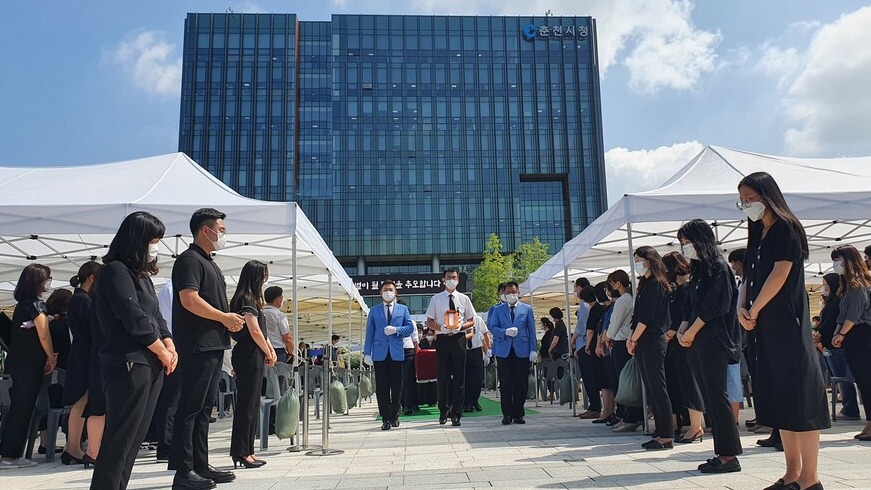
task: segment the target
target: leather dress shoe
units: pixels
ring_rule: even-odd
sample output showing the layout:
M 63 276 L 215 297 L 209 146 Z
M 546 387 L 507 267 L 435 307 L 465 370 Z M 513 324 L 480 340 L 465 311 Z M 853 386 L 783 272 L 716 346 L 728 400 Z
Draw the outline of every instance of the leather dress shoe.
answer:
M 172 490 L 207 490 L 216 488 L 216 483 L 212 480 L 204 477 L 193 471 L 186 472 L 177 472 L 173 479 Z
M 702 473 L 720 473 L 741 472 L 741 467 L 739 461 L 734 459 L 724 462 L 717 458 L 713 458 L 708 464 L 698 469 Z
M 526 423 L 524 417 L 520 416 L 522 417 L 515 417 L 513 418 L 513 422 L 516 424 L 524 424 Z
M 396 428 L 400 426 L 400 424 L 398 419 L 394 419 L 389 422 L 390 426 Z
M 226 483 L 234 481 L 237 478 L 233 472 L 219 470 L 209 464 L 208 468 L 194 471 L 201 476 L 212 480 L 216 483 Z
M 502 425 L 510 425 L 512 422 L 512 418 L 508 416 L 503 416 L 502 421 Z
M 412 415 L 413 411 L 411 408 L 407 408 L 403 410 L 403 415 L 410 416 L 408 415 Z
M 781 442 L 771 437 L 769 437 L 765 439 L 761 439 L 757 440 L 756 444 L 761 447 L 772 447 Z
M 381 430 L 389 430 L 391 427 L 391 425 L 389 421 L 387 420 L 382 421 Z
M 480 404 L 476 403 L 475 402 L 474 407 L 473 405 L 474 411 L 479 412 L 483 411 L 483 409 Z
M 451 425 L 456 427 L 461 426 L 461 424 L 460 417 L 455 415 L 456 416 L 451 417 Z
M 442 413 L 439 417 L 439 424 L 442 425 L 446 424 L 448 418 L 446 413 Z

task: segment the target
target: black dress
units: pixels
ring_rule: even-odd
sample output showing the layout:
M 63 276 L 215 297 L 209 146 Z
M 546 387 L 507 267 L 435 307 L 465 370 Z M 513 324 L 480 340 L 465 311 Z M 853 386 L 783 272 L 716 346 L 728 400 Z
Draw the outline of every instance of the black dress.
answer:
M 666 359 L 666 378 L 669 395 L 672 405 L 672 409 L 675 414 L 683 414 L 687 408 L 700 412 L 704 412 L 705 408 L 702 394 L 694 374 L 689 364 L 687 349 L 681 346 L 676 335 L 669 341 Z M 671 323 L 670 330 L 676 332 L 684 319 L 685 304 L 689 295 L 691 283 L 687 282 L 681 285 L 672 282 L 672 290 L 668 296 Z
M 751 307 L 777 262 L 788 261 L 793 264 L 783 286 L 758 314 L 755 330 L 757 334 L 757 360 L 754 374 L 757 420 L 760 425 L 797 432 L 825 429 L 831 426 L 828 415 L 827 400 L 820 366 L 811 335 L 808 297 L 805 289 L 803 252 L 799 235 L 783 220 L 778 219 L 770 228 L 766 236 L 758 240 L 749 240 L 744 264 L 746 295 L 745 308 Z
M 265 367 L 265 355 L 251 336 L 246 322 L 241 330 L 232 334 L 236 343 L 232 351 L 231 361 L 235 372 L 237 389 L 236 400 L 236 411 L 233 418 L 230 453 L 232 457 L 243 458 L 254 454 L 254 441 L 256 432 L 262 383 Z M 262 332 L 265 325 L 265 317 L 261 309 L 255 306 L 248 305 L 240 307 L 238 313 L 243 315 L 247 313 L 256 316 Z
M 71 405 L 80 399 L 88 390 L 91 341 L 90 323 L 93 301 L 84 289 L 77 288 L 71 298 L 68 313 L 68 325 L 73 337 L 70 348 L 69 357 L 67 364 L 67 375 L 64 387 L 64 401 L 65 405 Z
M 106 402 L 102 374 L 103 370 L 100 355 L 100 350 L 105 344 L 105 338 L 100 327 L 96 309 L 92 307 L 91 311 L 89 325 L 91 337 L 91 344 L 89 353 L 88 370 L 88 401 L 83 413 L 83 417 L 87 418 L 91 416 L 106 416 Z

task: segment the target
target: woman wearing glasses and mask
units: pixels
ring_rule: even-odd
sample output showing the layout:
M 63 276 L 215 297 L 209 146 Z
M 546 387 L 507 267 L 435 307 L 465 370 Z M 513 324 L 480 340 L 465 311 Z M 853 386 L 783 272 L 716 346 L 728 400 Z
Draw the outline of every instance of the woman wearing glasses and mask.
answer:
M 757 357 L 755 389 L 757 422 L 761 425 L 779 429 L 785 450 L 786 470 L 783 478 L 767 489 L 814 490 L 822 488 L 817 474 L 820 430 L 830 427 L 825 389 L 816 351 L 811 336 L 809 306 L 804 277 L 804 262 L 809 256 L 807 237 L 800 222 L 789 208 L 778 185 L 768 173 L 756 172 L 746 176 L 738 185 L 740 199 L 738 206 L 748 217 L 748 240 L 744 266 L 745 284 L 740 293 L 738 317 L 742 328 L 757 332 Z

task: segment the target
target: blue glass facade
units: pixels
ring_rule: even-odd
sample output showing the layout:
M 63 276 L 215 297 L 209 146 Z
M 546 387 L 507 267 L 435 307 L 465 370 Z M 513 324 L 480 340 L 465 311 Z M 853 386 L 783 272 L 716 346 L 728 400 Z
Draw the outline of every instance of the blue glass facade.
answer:
M 508 251 L 538 235 L 554 252 L 604 211 L 606 203 L 595 23 L 590 17 L 499 17 L 334 15 L 330 22 L 304 22 L 289 14 L 189 14 L 186 21 L 181 120 L 179 148 L 240 193 L 261 199 L 298 201 L 340 260 L 354 272 L 363 263 L 370 274 L 380 270 L 416 272 L 440 264 L 475 264 L 490 233 L 498 233 Z

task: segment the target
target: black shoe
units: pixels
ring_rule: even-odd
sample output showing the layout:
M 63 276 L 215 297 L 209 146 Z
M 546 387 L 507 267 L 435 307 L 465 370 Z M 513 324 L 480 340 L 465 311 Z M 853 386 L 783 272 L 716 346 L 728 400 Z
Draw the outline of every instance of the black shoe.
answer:
M 748 428 L 753 427 L 757 425 L 757 421 L 754 417 L 754 419 L 752 419 L 745 421 L 745 426 Z
M 774 484 L 764 488 L 763 490 L 781 490 L 786 488 L 787 486 L 786 482 L 781 478 L 776 482 Z
M 446 424 L 448 418 L 446 413 L 441 413 L 439 417 L 439 424 L 442 425 Z
M 398 419 L 394 419 L 389 422 L 391 427 L 392 427 L 396 428 L 400 426 L 399 420 Z
M 82 464 L 81 459 L 73 457 L 70 453 L 64 451 L 61 455 L 60 460 L 63 465 L 69 465 L 76 464 L 74 465 Z
M 722 473 L 741 472 L 741 467 L 739 461 L 735 459 L 724 462 L 717 458 L 713 458 L 709 463 L 698 470 L 702 473 Z
M 414 406 L 412 411 L 416 413 L 421 411 L 421 408 L 418 406 Z
M 512 421 L 516 424 L 521 424 L 521 425 L 526 423 L 524 417 L 522 416 L 518 417 L 514 417 Z
M 615 426 L 621 422 L 621 419 L 615 415 L 609 419 L 605 422 L 607 426 L 611 426 L 611 427 Z
M 784 447 L 782 443 L 783 442 L 778 442 L 773 446 L 776 451 L 784 452 Z
M 512 418 L 508 416 L 503 416 L 502 421 L 502 425 L 510 425 L 512 422 Z
M 412 415 L 413 411 L 412 409 L 408 408 L 407 408 L 403 410 L 403 415 L 410 416 L 408 415 Z
M 217 420 L 218 419 L 214 417 L 210 417 L 209 420 L 210 425 L 211 423 L 215 423 Z
M 237 465 L 242 466 L 242 468 L 247 468 L 249 469 L 254 468 L 258 468 L 264 465 L 266 463 L 256 460 L 252 462 L 244 458 L 235 457 L 232 457 L 234 467 L 234 471 L 237 467 Z
M 390 421 L 389 421 L 385 419 L 385 420 L 382 421 L 381 430 L 383 430 L 385 431 L 390 429 L 391 427 Z
M 641 445 L 645 450 L 654 451 L 662 450 L 673 449 L 673 442 L 660 443 L 656 439 L 652 439 L 652 440 L 645 443 Z
M 97 462 L 94 458 L 90 457 L 88 454 L 84 454 L 81 460 L 85 469 L 87 469 L 91 466 L 96 466 Z
M 474 411 L 479 412 L 483 411 L 483 409 L 480 404 L 476 403 L 475 402 L 474 407 L 473 405 Z
M 698 432 L 690 438 L 688 434 L 684 436 L 675 440 L 674 442 L 682 444 L 687 444 L 692 443 L 696 441 L 703 442 L 704 430 Z
M 776 447 L 774 446 L 780 442 L 771 437 L 769 437 L 765 439 L 761 439 L 757 440 L 756 444 L 761 447 Z
M 461 426 L 460 417 L 456 415 L 452 417 L 451 418 L 451 425 L 456 427 Z
M 207 490 L 216 488 L 216 483 L 212 480 L 204 477 L 193 471 L 175 473 L 176 474 L 173 479 L 172 489 L 191 490 Z
M 228 483 L 234 481 L 236 478 L 235 474 L 229 471 L 222 471 L 210 465 L 207 469 L 195 470 L 196 473 L 205 478 L 213 480 L 216 483 Z

